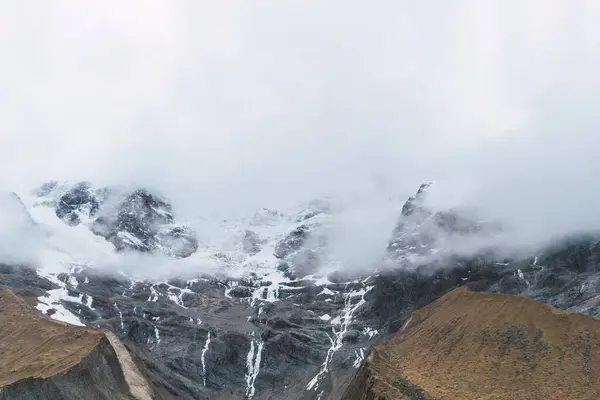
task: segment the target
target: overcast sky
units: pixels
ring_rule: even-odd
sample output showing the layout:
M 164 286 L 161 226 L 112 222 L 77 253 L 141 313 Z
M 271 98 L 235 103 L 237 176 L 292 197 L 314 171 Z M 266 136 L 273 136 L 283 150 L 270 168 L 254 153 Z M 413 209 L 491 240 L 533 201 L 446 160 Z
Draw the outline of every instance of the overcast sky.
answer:
M 424 181 L 436 180 L 441 188 L 435 200 L 443 204 L 476 203 L 495 215 L 510 216 L 531 234 L 600 226 L 599 146 L 600 142 L 600 2 L 593 0 L 506 0 L 404 1 L 310 0 L 210 1 L 108 0 L 93 2 L 74 0 L 39 1 L 23 0 L 0 4 L 0 183 L 4 189 L 22 191 L 48 179 L 87 179 L 101 183 L 131 182 L 158 187 L 181 205 L 200 207 L 206 212 L 300 201 L 325 194 L 350 199 L 409 195 Z

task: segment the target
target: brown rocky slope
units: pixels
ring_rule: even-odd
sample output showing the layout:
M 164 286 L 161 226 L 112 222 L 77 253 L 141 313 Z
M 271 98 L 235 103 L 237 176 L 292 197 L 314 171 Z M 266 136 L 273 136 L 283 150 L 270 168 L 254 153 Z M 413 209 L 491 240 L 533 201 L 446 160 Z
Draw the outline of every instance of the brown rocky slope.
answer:
M 414 313 L 401 330 L 385 343 L 376 347 L 362 365 L 360 371 L 343 398 L 348 400 L 429 399 L 459 400 L 558 399 L 600 399 L 600 320 L 580 314 L 563 311 L 524 297 L 472 291 L 466 287 L 461 287 Z
M 37 399 L 130 399 L 145 400 L 153 398 L 151 390 L 116 337 L 105 334 L 102 330 L 88 327 L 78 327 L 52 320 L 38 313 L 7 289 L 0 287 L 0 400 Z

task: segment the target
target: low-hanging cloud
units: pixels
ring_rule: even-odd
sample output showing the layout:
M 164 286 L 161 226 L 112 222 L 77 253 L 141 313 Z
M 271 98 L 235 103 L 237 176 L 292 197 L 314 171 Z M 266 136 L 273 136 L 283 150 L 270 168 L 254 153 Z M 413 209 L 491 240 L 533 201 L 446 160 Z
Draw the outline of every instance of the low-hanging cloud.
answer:
M 420 183 L 435 179 L 440 188 L 434 199 L 440 207 L 474 203 L 491 216 L 508 219 L 524 241 L 567 231 L 598 228 L 600 193 L 595 181 L 599 171 L 600 117 L 594 105 L 600 100 L 600 52 L 597 2 L 580 0 L 463 1 L 320 1 L 268 0 L 255 3 L 232 1 L 222 4 L 208 1 L 110 0 L 97 3 L 63 0 L 41 4 L 28 0 L 0 5 L 0 49 L 4 57 L 0 72 L 0 183 L 4 189 L 22 192 L 47 179 L 85 179 L 99 183 L 135 183 L 156 188 L 171 198 L 180 213 L 229 214 L 297 202 L 324 195 L 340 198 L 355 209 L 355 224 L 363 224 L 362 232 L 391 227 L 362 209 L 413 194 Z

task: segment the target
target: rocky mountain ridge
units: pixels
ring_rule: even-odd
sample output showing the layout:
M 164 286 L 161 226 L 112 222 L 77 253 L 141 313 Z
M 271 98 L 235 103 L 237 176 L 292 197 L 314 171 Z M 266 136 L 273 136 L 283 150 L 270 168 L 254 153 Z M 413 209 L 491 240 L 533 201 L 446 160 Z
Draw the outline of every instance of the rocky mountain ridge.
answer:
M 84 184 L 62 186 L 54 184 L 37 191 L 33 198 L 25 202 L 28 215 L 46 230 L 51 246 L 45 251 L 42 265 L 10 264 L 0 265 L 0 283 L 9 286 L 48 316 L 74 324 L 96 326 L 115 332 L 143 365 L 161 398 L 286 399 L 339 399 L 352 381 L 370 348 L 399 329 L 417 308 L 423 307 L 456 287 L 470 283 L 482 290 L 525 295 L 562 307 L 594 314 L 598 308 L 597 264 L 598 241 L 592 236 L 554 247 L 535 256 L 502 260 L 485 251 L 467 256 L 451 253 L 454 240 L 494 234 L 500 227 L 483 222 L 460 210 L 429 210 L 424 199 L 431 185 L 423 185 L 415 197 L 405 202 L 387 248 L 382 242 L 382 257 L 358 272 L 350 273 L 328 253 L 327 228 L 334 221 L 336 210 L 325 201 L 314 202 L 291 214 L 263 208 L 248 219 L 223 221 L 222 226 L 232 236 L 217 246 L 195 236 L 197 247 L 184 258 L 176 250 L 185 240 L 176 240 L 174 245 L 159 236 L 176 228 L 174 213 L 167 201 L 141 189 L 116 196 Z M 158 260 L 163 269 L 173 266 L 189 274 L 180 278 L 137 278 L 117 269 L 109 273 L 97 263 L 117 257 L 119 267 L 126 269 L 128 264 L 149 263 L 155 258 L 127 258 L 135 253 L 165 255 Z M 87 241 L 73 248 L 58 239 L 73 232 Z
M 94 189 L 89 182 L 81 182 L 70 185 L 61 185 L 56 182 L 50 182 L 41 186 L 36 192 L 40 203 L 54 208 L 56 216 L 68 225 L 73 226 L 86 223 L 92 232 L 112 243 L 117 251 L 125 250 L 147 252 L 161 251 L 170 256 L 187 258 L 199 248 L 196 233 L 189 227 L 175 223 L 172 207 L 166 200 L 144 189 L 136 189 L 128 193 L 124 193 L 116 188 L 103 187 Z

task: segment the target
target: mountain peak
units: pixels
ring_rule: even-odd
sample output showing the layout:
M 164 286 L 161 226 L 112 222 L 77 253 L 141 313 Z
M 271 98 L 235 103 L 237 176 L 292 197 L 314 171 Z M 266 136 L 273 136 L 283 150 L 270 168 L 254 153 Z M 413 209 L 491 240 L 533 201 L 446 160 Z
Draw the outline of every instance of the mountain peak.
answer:
M 167 200 L 145 188 L 139 188 L 128 191 L 109 187 L 94 188 L 91 183 L 84 181 L 72 184 L 53 181 L 43 185 L 34 192 L 40 200 L 39 204 L 54 207 L 56 216 L 68 225 L 73 226 L 83 224 L 89 227 L 92 232 L 112 243 L 117 251 L 160 252 L 178 258 L 188 257 L 198 249 L 198 241 L 195 231 L 190 227 L 176 223 L 171 204 Z
M 410 197 L 405 203 L 402 208 L 401 214 L 404 216 L 409 216 L 422 209 L 428 192 L 434 181 L 426 183 L 421 184 L 414 197 Z

